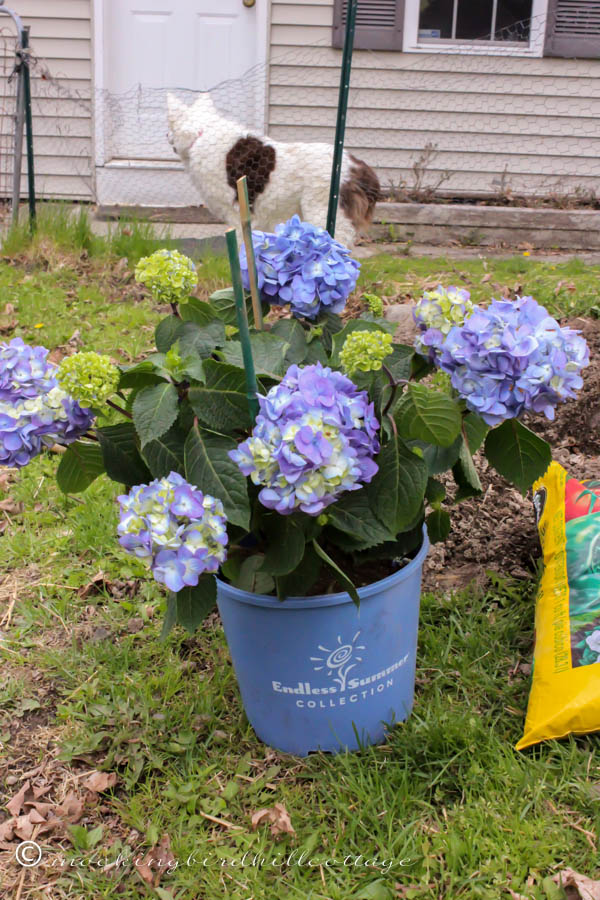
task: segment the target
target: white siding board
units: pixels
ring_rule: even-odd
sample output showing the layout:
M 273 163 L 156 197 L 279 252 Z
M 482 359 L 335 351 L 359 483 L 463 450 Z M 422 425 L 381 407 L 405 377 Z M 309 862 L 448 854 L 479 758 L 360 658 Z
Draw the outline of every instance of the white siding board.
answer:
M 30 40 L 36 63 L 32 71 L 33 124 L 36 180 L 36 192 L 42 197 L 56 197 L 76 199 L 89 199 L 93 198 L 92 179 L 92 127 L 91 0 L 11 0 L 10 5 L 31 29 Z M 0 16 L 0 26 L 5 25 L 4 16 Z M 23 179 L 23 192 L 27 185 Z
M 288 3 L 283 4 L 279 3 L 272 6 L 271 17 L 272 24 L 283 24 L 295 26 L 301 25 L 320 26 L 324 26 L 331 29 L 332 25 L 332 15 L 331 8 L 322 4 L 314 4 L 312 2 L 299 5 Z

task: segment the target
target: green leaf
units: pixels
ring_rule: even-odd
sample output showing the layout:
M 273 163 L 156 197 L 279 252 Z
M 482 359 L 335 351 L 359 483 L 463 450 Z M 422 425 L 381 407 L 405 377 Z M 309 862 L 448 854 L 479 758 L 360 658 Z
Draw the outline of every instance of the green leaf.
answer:
M 305 544 L 305 536 L 298 524 L 290 518 L 277 515 L 277 518 L 265 519 L 265 523 L 267 535 L 267 548 L 261 570 L 273 576 L 280 576 L 288 574 L 296 568 L 304 556 Z
M 135 397 L 132 410 L 134 424 L 143 447 L 149 442 L 163 435 L 174 423 L 178 413 L 178 395 L 177 390 L 173 384 L 165 382 L 160 384 L 143 388 Z
M 431 543 L 437 543 L 446 540 L 451 530 L 451 522 L 449 514 L 446 510 L 440 509 L 434 509 L 426 518 L 428 533 Z
M 406 440 L 414 439 L 444 447 L 450 447 L 460 432 L 462 420 L 458 404 L 449 396 L 440 391 L 432 389 L 420 384 L 409 384 L 396 409 L 394 416 L 400 436 Z
M 161 478 L 173 471 L 183 476 L 185 471 L 184 466 L 184 451 L 185 433 L 175 425 L 161 437 L 147 443 L 142 450 L 141 454 L 154 478 Z
M 226 324 L 237 326 L 237 316 L 235 296 L 232 288 L 226 288 L 217 291 L 212 294 L 209 299 L 210 306 L 212 307 L 219 318 Z M 254 324 L 254 318 L 251 298 L 248 293 L 245 298 L 248 321 L 251 328 Z M 271 306 L 266 302 L 261 302 L 262 311 L 265 316 Z
M 222 501 L 228 521 L 245 529 L 249 530 L 250 510 L 246 478 L 242 473 L 235 462 L 229 458 L 228 452 L 236 448 L 237 442 L 232 438 L 209 431 L 194 425 L 188 435 L 184 448 L 185 471 L 187 480 L 208 494 Z
M 135 484 L 148 483 L 152 477 L 139 452 L 139 442 L 135 428 L 132 422 L 127 422 L 96 429 L 96 434 L 100 442 L 106 474 L 116 482 L 130 486 Z
M 429 477 L 425 493 L 425 496 L 428 502 L 433 505 L 443 502 L 446 496 L 446 489 L 444 485 L 435 478 Z
M 489 432 L 485 441 L 485 453 L 489 461 L 496 471 L 519 489 L 524 496 L 535 480 L 543 475 L 550 463 L 552 456 L 550 446 L 516 419 L 509 419 Z
M 470 451 L 466 441 L 463 440 L 457 462 L 453 466 L 452 470 L 455 481 L 458 486 L 458 490 L 455 496 L 455 502 L 475 496 L 479 495 L 482 491 L 482 486 Z
M 153 360 L 145 360 L 137 364 L 123 369 L 122 370 L 118 389 L 139 388 L 158 383 L 164 380 L 163 376 L 157 371 Z
M 341 585 L 347 592 L 358 608 L 360 605 L 360 598 L 354 584 L 350 579 L 321 547 L 314 538 L 312 544 L 317 554 L 336 574 Z
M 392 538 L 399 532 L 413 525 L 422 508 L 428 477 L 427 465 L 424 460 L 411 451 L 399 438 L 394 437 L 387 442 L 376 459 L 379 470 L 369 485 L 365 489 L 368 494 L 371 508 L 377 511 L 377 516 L 391 532 Z
M 473 454 L 480 448 L 486 436 L 490 429 L 483 419 L 475 413 L 471 412 L 464 417 L 463 423 L 463 427 L 470 452 Z
M 217 314 L 210 304 L 195 297 L 190 297 L 187 303 L 179 304 L 178 310 L 182 320 L 195 322 L 197 324 L 203 326 L 213 321 L 218 318 Z
M 330 524 L 345 535 L 349 535 L 360 543 L 363 549 L 394 539 L 395 533 L 390 530 L 378 519 L 370 505 L 366 487 L 357 491 L 347 492 L 335 503 L 328 507 L 327 512 Z
M 255 369 L 257 375 L 261 374 L 278 379 L 286 372 L 287 366 L 285 359 L 291 344 L 270 332 L 260 332 L 251 335 L 250 340 Z M 244 367 L 241 342 L 237 341 L 229 341 L 221 351 L 225 361 L 240 368 Z
M 171 315 L 160 321 L 155 330 L 155 343 L 158 351 L 162 353 L 166 353 L 178 338 L 182 325 L 182 320 L 178 317 Z
M 185 587 L 176 594 L 176 610 L 177 622 L 185 628 L 192 635 L 201 623 L 215 608 L 217 591 L 215 575 L 206 574 L 201 576 L 196 587 Z
M 202 388 L 195 387 L 189 388 L 188 399 L 197 416 L 205 425 L 220 431 L 228 432 L 240 429 L 250 428 L 252 424 L 248 408 L 245 374 L 243 370 L 230 364 L 210 359 L 204 362 L 206 386 Z
M 275 588 L 275 583 L 271 575 L 262 571 L 264 556 L 263 554 L 256 554 L 244 560 L 240 567 L 238 575 L 235 582 L 235 586 L 242 590 L 260 594 L 271 594 Z
M 287 575 L 275 578 L 278 599 L 284 600 L 288 597 L 306 596 L 317 580 L 322 567 L 322 561 L 310 542 L 305 547 L 303 558 L 295 569 Z
M 177 337 L 180 355 L 184 357 L 197 354 L 201 357 L 209 356 L 215 348 L 223 346 L 226 340 L 224 323 L 220 319 L 216 319 L 205 325 L 199 325 L 192 321 L 186 321 L 182 323 Z
M 352 319 L 346 323 L 342 329 L 333 335 L 331 358 L 331 365 L 335 367 L 339 366 L 340 362 L 340 353 L 343 346 L 348 335 L 356 331 L 382 332 L 389 333 L 389 329 L 377 323 L 366 321 L 363 319 Z M 395 332 L 395 324 L 392 328 L 391 333 Z
M 394 896 L 394 892 L 386 884 L 383 879 L 378 879 L 360 890 L 356 893 L 352 895 L 352 900 L 393 900 Z
M 56 475 L 59 488 L 65 493 L 77 494 L 85 491 L 94 480 L 105 471 L 102 452 L 99 443 L 76 441 L 70 445 L 61 458 Z
M 306 339 L 306 331 L 297 319 L 292 318 L 290 319 L 280 319 L 273 324 L 270 329 L 270 333 L 279 337 L 290 345 L 286 355 L 285 361 L 287 366 L 294 364 L 300 364 L 304 362 L 309 351 L 309 346 Z
M 160 641 L 164 642 L 170 633 L 177 621 L 177 595 L 173 593 L 169 593 L 167 600 L 167 605 L 165 617 L 161 631 L 160 637 Z
M 430 477 L 448 471 L 458 459 L 463 439 L 460 433 L 456 439 L 450 447 L 445 448 L 419 441 L 415 442 L 411 442 L 411 446 L 415 446 L 421 449 L 423 453 L 423 457 L 427 465 Z
M 407 345 L 399 344 L 393 345 L 393 353 L 385 358 L 384 363 L 396 380 L 410 379 L 412 363 L 415 354 L 414 348 Z

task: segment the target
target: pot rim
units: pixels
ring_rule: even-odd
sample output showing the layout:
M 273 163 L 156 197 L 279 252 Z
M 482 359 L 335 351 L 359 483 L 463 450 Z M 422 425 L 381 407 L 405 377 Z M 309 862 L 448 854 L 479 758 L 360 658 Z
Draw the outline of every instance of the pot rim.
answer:
M 235 587 L 216 576 L 217 583 L 225 589 L 232 599 L 245 604 L 280 610 L 296 611 L 299 609 L 327 607 L 354 602 L 347 592 L 340 592 L 332 594 L 303 597 L 290 597 L 281 601 L 276 597 L 249 592 Z M 389 586 L 398 584 L 410 577 L 415 571 L 421 567 L 429 550 L 430 544 L 426 524 L 423 524 L 423 540 L 418 552 L 409 564 L 386 577 L 370 584 L 356 589 L 361 601 L 377 593 Z

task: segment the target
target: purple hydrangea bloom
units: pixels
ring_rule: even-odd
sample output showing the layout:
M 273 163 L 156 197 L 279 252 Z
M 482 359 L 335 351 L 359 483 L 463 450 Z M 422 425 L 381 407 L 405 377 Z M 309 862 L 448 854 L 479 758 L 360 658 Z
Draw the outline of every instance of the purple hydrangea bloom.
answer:
M 47 446 L 57 443 L 66 445 L 74 441 L 88 430 L 94 418 L 90 410 L 82 408 L 58 386 L 55 375 L 57 367 L 47 361 L 48 350 L 42 347 L 29 347 L 18 337 L 7 343 L 0 343 L 0 465 L 11 467 L 24 467 Z
M 507 419 L 517 417 L 524 412 L 543 413 L 549 419 L 554 419 L 554 406 L 574 396 L 583 383 L 580 370 L 589 364 L 589 351 L 585 340 L 573 329 L 561 326 L 546 310 L 531 297 L 517 297 L 514 302 L 493 300 L 488 308 L 477 307 L 464 323 L 451 329 L 439 350 L 438 366 L 450 374 L 452 385 L 466 401 L 468 407 L 479 414 L 488 424 L 494 426 Z
M 178 473 L 172 472 L 167 476 L 145 485 L 134 486 L 129 493 L 118 497 L 120 505 L 119 542 L 128 553 L 146 561 L 152 570 L 155 580 L 176 592 L 187 586 L 196 586 L 201 575 L 206 572 L 215 573 L 226 558 L 226 519 L 221 501 L 203 493 L 188 483 Z
M 250 476 L 254 483 L 263 487 L 258 496 L 262 504 L 283 514 L 289 514 L 297 510 L 316 516 L 345 492 L 358 489 L 371 480 L 379 469 L 373 458 L 380 450 L 378 438 L 379 425 L 366 392 L 358 389 L 348 377 L 317 364 L 302 367 L 292 365 L 280 383 L 271 389 L 265 397 L 259 397 L 260 410 L 252 435 L 229 454 L 245 475 Z
M 446 289 L 439 285 L 437 289 L 424 292 L 423 296 L 414 308 L 413 316 L 419 330 L 415 343 L 416 350 L 435 364 L 437 362 L 442 345 L 451 328 L 457 325 L 462 325 L 465 320 L 474 310 L 474 306 L 470 299 L 470 295 L 467 290 L 450 287 Z
M 253 239 L 259 288 L 263 299 L 273 304 L 290 304 L 294 316 L 315 319 L 322 310 L 339 313 L 344 309 L 347 297 L 354 289 L 361 264 L 350 257 L 350 251 L 330 236 L 326 230 L 300 220 L 296 214 L 287 222 L 276 226 L 275 233 L 253 232 Z M 244 287 L 249 290 L 248 266 L 244 245 L 240 249 L 240 262 Z

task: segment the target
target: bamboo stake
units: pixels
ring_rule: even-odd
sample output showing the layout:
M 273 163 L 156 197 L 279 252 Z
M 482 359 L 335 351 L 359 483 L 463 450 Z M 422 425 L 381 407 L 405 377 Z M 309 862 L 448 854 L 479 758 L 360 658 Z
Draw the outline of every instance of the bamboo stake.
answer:
M 241 276 L 236 233 L 235 229 L 231 228 L 225 233 L 232 280 L 232 284 L 235 298 L 238 327 L 240 336 L 246 379 L 248 405 L 251 419 L 253 423 L 259 411 L 257 396 L 257 385 L 249 331 L 247 313 Z
M 247 178 L 245 175 L 237 180 L 237 188 L 242 230 L 246 253 L 255 327 L 259 330 L 264 330 L 262 311 L 259 292 L 255 258 L 252 237 L 252 231 L 247 184 Z

